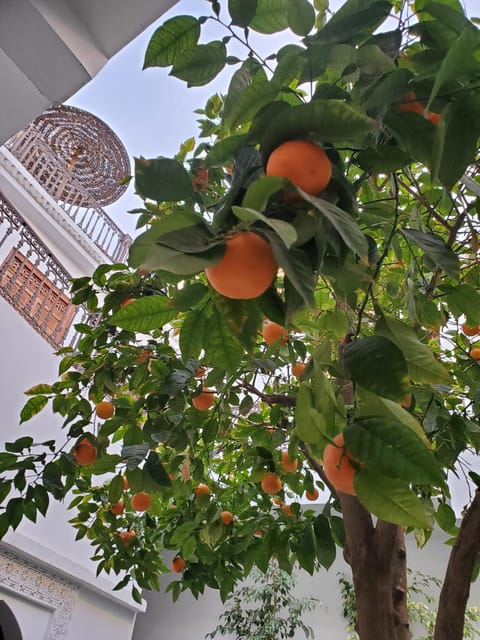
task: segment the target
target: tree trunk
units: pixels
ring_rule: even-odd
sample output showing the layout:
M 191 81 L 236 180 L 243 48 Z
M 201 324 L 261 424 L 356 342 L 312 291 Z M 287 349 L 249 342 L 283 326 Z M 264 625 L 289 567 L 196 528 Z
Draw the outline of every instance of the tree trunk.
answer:
M 463 640 L 463 633 L 465 612 L 470 592 L 470 584 L 476 560 L 480 550 L 480 492 L 478 489 L 464 517 L 455 543 L 452 549 L 440 597 L 434 635 L 434 640 Z
M 346 556 L 351 568 L 356 599 L 357 619 L 357 631 L 361 640 L 410 640 L 410 635 L 406 605 L 406 556 L 403 541 L 403 530 L 398 526 L 379 520 L 375 527 L 370 515 L 355 497 L 339 493 L 345 526 L 347 547 Z

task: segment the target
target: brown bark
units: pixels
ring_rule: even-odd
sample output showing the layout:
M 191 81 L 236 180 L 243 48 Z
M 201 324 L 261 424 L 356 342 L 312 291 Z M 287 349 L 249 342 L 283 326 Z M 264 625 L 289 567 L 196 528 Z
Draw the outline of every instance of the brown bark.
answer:
M 396 616 L 397 632 L 397 640 L 410 640 L 411 636 L 407 604 L 407 594 L 408 590 L 407 581 L 407 558 L 405 542 L 405 532 L 401 527 L 397 527 L 397 531 L 392 562 L 392 586 L 393 604 Z
M 463 640 L 463 635 L 465 611 L 470 591 L 470 584 L 476 559 L 480 551 L 480 492 L 478 489 L 464 517 L 455 543 L 451 552 L 442 589 L 440 594 L 438 610 L 434 635 L 434 640 Z
M 409 639 L 408 622 L 405 618 L 400 623 L 398 604 L 398 594 L 404 583 L 395 583 L 392 574 L 392 569 L 395 565 L 395 552 L 402 538 L 398 526 L 379 520 L 375 527 L 370 515 L 355 497 L 339 493 L 345 526 L 347 550 L 346 556 L 351 567 L 357 607 L 357 631 L 361 640 L 405 640 Z M 396 598 L 397 604 L 393 604 Z

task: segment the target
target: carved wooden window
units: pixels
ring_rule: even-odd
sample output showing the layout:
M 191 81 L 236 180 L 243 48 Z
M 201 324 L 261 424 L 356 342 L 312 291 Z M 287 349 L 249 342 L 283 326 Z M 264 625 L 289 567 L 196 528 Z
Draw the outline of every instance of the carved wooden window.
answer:
M 0 268 L 0 292 L 13 307 L 55 348 L 61 347 L 75 315 L 77 309 L 72 304 L 66 292 L 57 287 L 51 279 L 31 262 L 18 249 L 12 249 Z

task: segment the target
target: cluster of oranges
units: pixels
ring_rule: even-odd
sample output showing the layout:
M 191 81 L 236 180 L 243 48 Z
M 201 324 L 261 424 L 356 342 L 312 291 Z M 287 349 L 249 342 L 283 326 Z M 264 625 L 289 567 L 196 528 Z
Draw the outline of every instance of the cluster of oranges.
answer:
M 462 330 L 465 336 L 470 337 L 474 337 L 480 334 L 480 325 L 468 325 L 466 322 L 462 324 Z M 473 347 L 470 351 L 470 356 L 475 360 L 480 360 L 480 347 Z
M 205 270 L 210 285 L 223 296 L 234 299 L 253 299 L 262 295 L 272 284 L 277 274 L 278 266 L 270 244 L 258 234 L 252 231 L 233 233 L 227 238 L 225 254 L 219 262 Z M 331 163 L 324 149 L 311 140 L 288 140 L 273 150 L 268 159 L 265 170 L 266 176 L 276 176 L 288 179 L 299 189 L 310 195 L 316 195 L 325 190 L 331 178 L 332 172 Z M 289 203 L 302 199 L 296 191 L 286 196 Z

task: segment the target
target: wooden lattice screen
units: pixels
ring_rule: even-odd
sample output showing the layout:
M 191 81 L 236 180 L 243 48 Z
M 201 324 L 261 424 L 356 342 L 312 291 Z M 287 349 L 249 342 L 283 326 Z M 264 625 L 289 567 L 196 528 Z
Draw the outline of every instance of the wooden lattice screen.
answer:
M 76 313 L 76 307 L 72 305 L 69 297 L 50 280 L 47 274 L 43 273 L 18 250 L 14 247 L 10 252 L 0 268 L 0 292 L 15 309 L 55 348 L 60 348 Z

